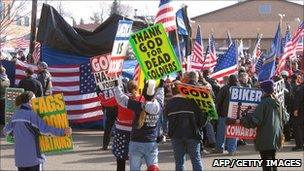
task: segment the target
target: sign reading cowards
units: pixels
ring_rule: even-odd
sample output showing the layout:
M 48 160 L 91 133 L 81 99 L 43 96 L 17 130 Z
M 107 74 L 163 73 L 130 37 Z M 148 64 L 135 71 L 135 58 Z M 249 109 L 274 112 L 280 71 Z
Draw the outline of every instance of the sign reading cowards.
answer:
M 15 112 L 16 110 L 15 101 L 16 97 L 23 93 L 24 91 L 24 89 L 20 88 L 6 88 L 5 91 L 5 123 L 9 122 L 10 121 L 12 116 Z M 6 138 L 7 142 L 13 143 L 14 142 L 13 137 L 12 135 L 8 135 Z
M 147 79 L 158 79 L 175 72 L 181 70 L 181 67 L 175 53 L 169 40 L 167 36 L 164 28 L 162 24 L 157 24 L 147 28 L 133 34 L 129 40 L 133 50 L 145 75 Z
M 118 80 L 118 78 L 116 78 L 108 76 L 109 63 L 111 56 L 108 54 L 104 55 L 101 55 L 90 58 L 91 65 L 95 80 L 96 84 L 102 91 L 105 90 L 113 89 L 115 86 L 115 80 Z
M 120 73 L 122 73 L 123 67 L 124 58 L 125 58 L 128 46 L 128 42 L 131 32 L 133 21 L 127 20 L 119 20 L 118 28 L 117 31 L 114 42 L 109 66 L 108 75 L 112 77 Z
M 54 95 L 37 98 L 32 99 L 32 104 L 33 110 L 37 112 L 41 118 L 45 121 L 47 125 L 52 126 L 58 128 L 68 128 L 69 126 L 67 116 L 67 114 L 64 101 L 63 96 L 62 94 L 54 94 Z M 70 136 L 58 137 L 53 137 L 41 135 L 40 137 L 39 135 L 39 142 L 40 148 L 42 153 L 59 152 L 65 151 L 74 149 L 73 148 L 72 137 Z
M 262 91 L 259 89 L 248 88 L 242 87 L 231 87 L 230 90 L 230 95 L 228 111 L 228 118 L 240 119 L 242 116 L 251 115 L 254 111 L 259 103 L 260 103 L 262 95 Z M 250 128 L 250 129 L 244 127 L 239 124 L 233 124 L 231 125 L 227 125 L 226 130 L 226 137 L 229 138 L 256 139 L 256 128 L 254 129 Z
M 211 120 L 212 119 L 218 119 L 218 116 L 212 96 L 209 89 L 205 87 L 197 86 L 186 84 L 178 84 L 177 86 L 180 93 L 184 96 L 188 98 L 194 99 L 199 107 L 205 112 L 208 114 L 208 118 Z

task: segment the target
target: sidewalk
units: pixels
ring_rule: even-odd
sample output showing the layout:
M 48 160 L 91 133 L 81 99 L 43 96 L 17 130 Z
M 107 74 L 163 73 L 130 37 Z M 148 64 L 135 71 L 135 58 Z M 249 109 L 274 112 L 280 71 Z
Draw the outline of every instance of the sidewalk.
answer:
M 74 150 L 66 153 L 54 155 L 48 155 L 46 164 L 44 166 L 45 170 L 111 170 L 116 170 L 116 159 L 113 155 L 110 150 L 106 151 L 101 151 L 102 143 L 102 131 L 82 130 L 74 130 L 73 136 L 74 144 Z M 254 151 L 252 143 L 248 145 L 239 147 L 237 155 L 232 157 L 225 154 L 211 154 L 203 157 L 204 170 L 263 170 L 260 168 L 220 168 L 213 168 L 212 165 L 214 159 L 232 159 L 230 158 L 239 159 L 258 159 L 259 157 L 258 153 Z M 0 166 L 0 170 L 16 170 L 14 162 L 14 154 L 13 145 L 9 144 L 1 137 Z M 160 149 L 159 156 L 159 165 L 162 170 L 173 170 L 175 169 L 173 153 L 170 142 L 158 145 Z M 304 170 L 303 163 L 303 152 L 293 152 L 289 149 L 293 146 L 288 142 L 284 149 L 278 153 L 277 158 L 302 159 L 302 167 L 294 168 L 279 168 L 279 170 Z M 191 162 L 188 156 L 185 165 L 185 170 L 192 170 Z M 146 165 L 142 166 L 142 170 L 146 170 Z M 127 170 L 129 170 L 129 165 L 127 162 Z

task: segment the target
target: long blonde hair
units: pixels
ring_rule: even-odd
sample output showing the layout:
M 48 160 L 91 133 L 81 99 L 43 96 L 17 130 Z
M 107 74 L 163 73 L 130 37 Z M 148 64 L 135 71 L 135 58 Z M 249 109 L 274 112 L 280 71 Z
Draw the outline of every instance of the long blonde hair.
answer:
M 138 123 L 138 127 L 139 129 L 143 127 L 146 117 L 147 113 L 146 114 L 145 110 L 142 110 L 139 116 Z

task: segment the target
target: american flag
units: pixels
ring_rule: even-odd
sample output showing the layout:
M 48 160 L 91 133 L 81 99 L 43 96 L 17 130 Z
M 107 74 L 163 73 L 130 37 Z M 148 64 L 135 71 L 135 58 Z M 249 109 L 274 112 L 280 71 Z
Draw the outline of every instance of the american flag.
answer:
M 214 66 L 214 71 L 212 75 L 211 74 L 211 78 L 215 79 L 221 84 L 225 83 L 224 82 L 223 78 L 232 74 L 235 74 L 237 71 L 237 49 L 235 43 L 233 42 L 225 54 L 220 58 L 219 59 L 215 67 Z
M 15 40 L 16 44 L 18 48 L 25 49 L 29 47 L 30 40 L 28 38 L 27 40 L 25 36 L 21 36 L 23 37 L 20 37 L 16 39 Z
M 295 54 L 294 47 L 292 45 L 292 41 L 290 31 L 290 26 L 287 26 L 287 28 L 285 36 L 285 41 L 284 39 L 285 44 L 283 54 L 281 58 L 279 58 L 278 64 L 276 70 L 276 75 L 279 75 L 285 68 L 286 61 L 290 59 L 290 57 L 294 55 Z
M 217 59 L 218 59 L 217 55 L 216 55 L 215 42 L 213 34 L 211 34 L 211 36 L 209 38 L 209 44 L 207 48 L 206 54 L 206 58 L 204 62 L 204 65 L 202 69 L 205 70 L 213 69 L 217 63 Z
M 155 23 L 162 23 L 167 32 L 169 32 L 176 29 L 177 27 L 176 25 L 175 14 L 173 6 L 171 0 L 160 0 L 159 9 L 157 15 L 156 13 Z
M 255 66 L 255 73 L 258 75 L 263 65 L 265 59 L 265 55 L 261 54 L 257 61 L 257 63 L 256 61 L 254 68 Z
M 134 81 L 138 81 L 140 74 L 140 67 L 138 63 L 137 63 L 134 70 L 133 79 Z
M 191 68 L 195 70 L 201 70 L 203 66 L 203 45 L 201 36 L 200 27 L 198 24 L 197 31 L 195 42 L 193 48 L 193 53 L 191 57 Z
M 302 52 L 302 56 L 303 54 L 304 49 L 303 51 L 304 35 L 304 22 L 303 20 L 299 27 L 295 33 L 294 37 L 293 35 L 292 43 L 294 47 L 295 45 L 295 50 L 298 52 Z
M 50 66 L 48 69 L 52 75 L 52 79 L 53 89 L 52 87 L 53 94 L 59 93 L 63 93 L 69 120 L 73 123 L 80 123 L 94 121 L 101 119 L 103 113 L 102 108 L 100 104 L 99 99 L 96 93 L 96 85 L 94 79 L 94 77 L 91 73 L 91 68 L 90 63 L 86 63 L 79 65 L 70 65 Z M 16 65 L 16 72 L 15 83 L 17 86 L 21 79 L 25 78 L 25 74 L 24 72 L 27 67 L 31 67 L 35 70 L 37 70 L 36 65 L 27 64 L 17 60 Z
M 40 61 L 40 57 L 41 53 L 40 54 L 41 48 L 41 44 L 39 42 L 35 42 L 35 45 L 34 50 L 32 56 L 34 63 L 36 64 Z
M 255 47 L 252 54 L 252 62 L 255 63 L 258 61 L 261 55 L 261 51 L 260 44 L 262 36 L 263 35 L 258 33 L 257 35 L 257 39 Z

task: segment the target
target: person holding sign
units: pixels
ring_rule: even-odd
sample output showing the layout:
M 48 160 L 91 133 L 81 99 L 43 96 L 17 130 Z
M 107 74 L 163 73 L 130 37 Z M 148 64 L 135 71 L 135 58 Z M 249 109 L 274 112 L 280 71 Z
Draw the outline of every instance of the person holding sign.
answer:
M 276 170 L 276 167 L 274 165 L 272 168 L 266 167 L 266 161 L 264 160 L 270 159 L 275 160 L 276 151 L 281 148 L 284 140 L 283 127 L 285 121 L 285 124 L 288 120 L 288 113 L 284 112 L 283 108 L 277 99 L 274 95 L 274 84 L 272 80 L 268 80 L 270 81 L 262 82 L 260 85 L 264 93 L 261 102 L 257 107 L 253 114 L 244 116 L 240 119 L 235 120 L 235 123 L 239 123 L 243 126 L 247 128 L 257 128 L 257 135 L 255 141 L 255 146 L 256 150 L 260 152 L 261 159 L 263 159 L 263 171 L 268 170 L 272 170 L 270 169 Z
M 60 129 L 49 126 L 32 110 L 31 101 L 35 96 L 33 92 L 29 91 L 26 91 L 19 95 L 16 99 L 15 103 L 19 108 L 12 117 L 10 122 L 5 126 L 3 130 L 4 134 L 13 134 L 14 138 L 15 156 L 15 164 L 18 170 L 23 170 L 40 171 L 40 165 L 42 165 L 44 161 L 44 156 L 42 155 L 39 147 L 38 136 L 40 134 L 51 136 L 63 136 L 72 134 L 71 128 Z
M 146 101 L 142 102 L 137 101 L 130 98 L 122 92 L 122 91 L 118 86 L 118 81 L 115 82 L 116 86 L 114 90 L 115 98 L 118 103 L 122 106 L 126 107 L 134 112 L 134 118 L 132 124 L 131 139 L 129 145 L 130 170 L 140 170 L 142 157 L 145 160 L 147 167 L 158 164 L 158 148 L 156 140 L 157 140 L 157 123 L 159 116 L 160 111 L 162 108 L 164 101 L 164 87 L 159 87 L 155 93 L 155 87 L 156 85 L 155 80 L 148 80 L 145 85 L 143 91 L 143 95 Z

